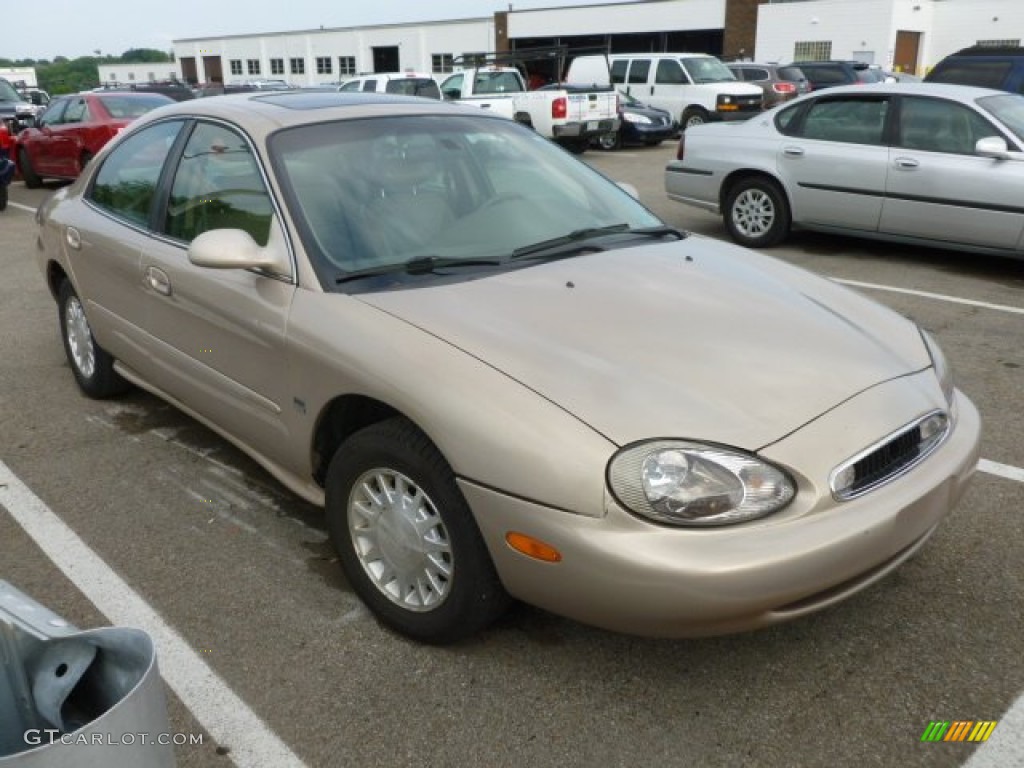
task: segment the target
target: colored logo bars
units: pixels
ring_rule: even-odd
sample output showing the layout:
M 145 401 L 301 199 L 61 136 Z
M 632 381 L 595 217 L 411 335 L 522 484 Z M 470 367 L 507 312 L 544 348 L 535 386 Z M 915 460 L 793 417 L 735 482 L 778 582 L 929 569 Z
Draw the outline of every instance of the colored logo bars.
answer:
M 920 738 L 921 742 L 936 742 L 940 741 L 951 742 L 987 742 L 998 721 L 931 721 Z

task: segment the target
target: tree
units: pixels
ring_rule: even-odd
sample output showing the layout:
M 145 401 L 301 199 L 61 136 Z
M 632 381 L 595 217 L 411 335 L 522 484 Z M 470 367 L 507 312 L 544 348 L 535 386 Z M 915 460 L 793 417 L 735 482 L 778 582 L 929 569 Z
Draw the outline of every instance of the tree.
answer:
M 154 62 L 158 63 L 171 61 L 166 52 L 155 49 L 142 48 L 136 49 L 133 48 L 126 51 L 122 54 L 120 58 L 123 63 L 143 63 Z

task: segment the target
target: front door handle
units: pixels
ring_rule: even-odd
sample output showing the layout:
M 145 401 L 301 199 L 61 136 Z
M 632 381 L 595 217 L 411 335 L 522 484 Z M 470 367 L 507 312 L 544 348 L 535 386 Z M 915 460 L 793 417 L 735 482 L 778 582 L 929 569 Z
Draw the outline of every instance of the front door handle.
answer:
M 166 296 L 170 296 L 172 292 L 169 277 L 161 270 L 154 267 L 147 267 L 145 274 L 145 282 L 151 289 L 160 294 Z
M 896 157 L 895 162 L 897 167 L 905 169 L 913 169 L 919 167 L 919 163 L 916 159 L 907 157 Z
M 800 157 L 804 155 L 804 149 L 800 147 L 792 146 L 788 146 L 783 148 L 783 153 L 788 156 L 793 157 Z

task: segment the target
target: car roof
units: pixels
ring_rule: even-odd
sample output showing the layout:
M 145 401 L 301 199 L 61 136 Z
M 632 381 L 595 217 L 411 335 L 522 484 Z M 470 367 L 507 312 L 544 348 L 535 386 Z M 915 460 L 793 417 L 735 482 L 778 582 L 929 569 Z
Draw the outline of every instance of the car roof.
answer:
M 877 83 L 854 85 L 843 85 L 815 91 L 802 97 L 800 101 L 812 98 L 830 97 L 845 94 L 867 95 L 878 94 L 899 94 L 942 97 L 962 101 L 972 101 L 981 97 L 997 95 L 1002 96 L 1008 95 L 1006 91 L 970 86 L 921 82 L 897 82 L 895 83 Z M 787 104 L 795 104 L 795 100 Z
M 350 92 L 303 90 L 255 92 L 224 95 L 173 103 L 148 113 L 134 123 L 133 128 L 173 116 L 219 118 L 239 125 L 254 137 L 263 136 L 278 129 L 304 124 L 375 117 L 417 115 L 462 115 L 504 120 L 508 118 L 471 107 L 461 106 L 438 100 L 373 92 Z

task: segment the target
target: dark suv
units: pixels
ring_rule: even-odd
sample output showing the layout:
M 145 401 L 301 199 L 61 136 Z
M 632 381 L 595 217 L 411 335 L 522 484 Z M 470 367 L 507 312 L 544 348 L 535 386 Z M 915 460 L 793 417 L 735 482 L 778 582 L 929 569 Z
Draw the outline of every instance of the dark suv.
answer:
M 998 47 L 976 46 L 963 49 L 942 59 L 925 77 L 925 81 L 941 83 L 977 86 L 1024 94 L 1024 47 Z
M 884 78 L 878 74 L 879 70 L 873 70 L 865 62 L 837 60 L 833 61 L 803 61 L 795 62 L 791 65 L 799 68 L 815 90 L 830 87 L 845 85 L 881 82 Z

